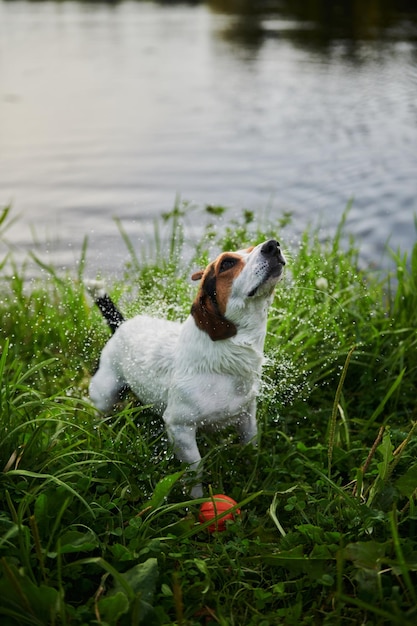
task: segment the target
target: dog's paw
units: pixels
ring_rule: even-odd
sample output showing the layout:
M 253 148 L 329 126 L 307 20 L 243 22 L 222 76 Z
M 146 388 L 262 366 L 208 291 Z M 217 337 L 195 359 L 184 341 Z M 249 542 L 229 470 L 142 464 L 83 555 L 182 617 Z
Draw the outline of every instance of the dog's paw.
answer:
M 196 484 L 198 485 L 193 486 L 191 490 L 190 494 L 193 499 L 195 499 L 203 497 L 203 489 L 201 484 Z

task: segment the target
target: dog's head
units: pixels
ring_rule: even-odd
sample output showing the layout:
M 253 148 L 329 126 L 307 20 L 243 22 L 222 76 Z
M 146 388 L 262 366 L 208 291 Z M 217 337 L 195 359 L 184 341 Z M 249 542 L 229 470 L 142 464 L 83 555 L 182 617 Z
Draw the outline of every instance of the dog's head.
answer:
M 270 297 L 276 284 L 281 276 L 286 262 L 278 242 L 271 239 L 257 246 L 235 252 L 225 252 L 220 255 L 202 271 L 197 272 L 191 276 L 193 280 L 201 280 L 199 292 L 191 308 L 191 313 L 198 327 L 207 333 L 213 341 L 227 339 L 237 334 L 237 325 L 228 316 L 228 310 L 232 308 L 244 308 L 246 302 L 251 299 L 265 299 Z

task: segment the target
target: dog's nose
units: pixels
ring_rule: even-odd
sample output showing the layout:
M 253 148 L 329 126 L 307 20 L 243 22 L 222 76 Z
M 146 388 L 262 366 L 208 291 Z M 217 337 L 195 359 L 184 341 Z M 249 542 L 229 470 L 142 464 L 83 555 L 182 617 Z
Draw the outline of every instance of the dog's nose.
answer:
M 268 258 L 277 257 L 280 264 L 285 265 L 286 263 L 281 251 L 280 247 L 280 243 L 273 239 L 266 241 L 262 246 L 261 252 L 264 256 Z

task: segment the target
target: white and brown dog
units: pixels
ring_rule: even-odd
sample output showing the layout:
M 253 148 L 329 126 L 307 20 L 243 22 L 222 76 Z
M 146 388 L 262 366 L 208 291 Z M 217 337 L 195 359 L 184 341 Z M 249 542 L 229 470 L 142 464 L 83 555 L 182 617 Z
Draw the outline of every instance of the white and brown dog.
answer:
M 194 274 L 193 280 L 201 280 L 198 294 L 192 305 L 190 316 L 182 323 L 140 315 L 126 321 L 103 290 L 90 287 L 90 291 L 114 333 L 102 351 L 99 367 L 90 384 L 90 397 L 97 408 L 104 412 L 110 410 L 117 400 L 121 389 L 128 386 L 143 404 L 153 404 L 153 410 L 162 416 L 177 458 L 197 471 L 201 458 L 196 441 L 196 431 L 200 426 L 222 427 L 231 423 L 236 425 L 243 443 L 256 442 L 257 429 L 256 416 L 256 402 L 262 365 L 268 308 L 272 300 L 274 287 L 282 275 L 285 259 L 277 241 L 270 240 L 255 247 L 235 252 L 224 252 L 205 269 Z M 202 485 L 196 485 L 191 492 L 194 497 L 202 496 Z

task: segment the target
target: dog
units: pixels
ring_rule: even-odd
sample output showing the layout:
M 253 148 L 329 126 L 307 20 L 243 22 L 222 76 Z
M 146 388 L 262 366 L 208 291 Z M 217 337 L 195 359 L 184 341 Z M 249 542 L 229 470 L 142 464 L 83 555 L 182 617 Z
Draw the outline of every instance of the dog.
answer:
M 275 286 L 282 276 L 286 261 L 278 241 L 271 239 L 256 246 L 234 252 L 223 252 L 203 270 L 197 272 L 190 278 L 200 281 L 198 292 L 187 319 L 182 323 L 141 315 L 125 320 L 103 288 L 90 284 L 90 292 L 114 334 L 102 350 L 98 368 L 89 385 L 89 395 L 94 405 L 102 412 L 108 412 L 118 400 L 121 390 L 128 386 L 143 404 L 151 404 L 155 412 L 162 416 L 168 436 L 177 458 L 201 475 L 201 457 L 196 440 L 196 430 L 205 426 L 221 428 L 232 423 L 236 426 L 242 443 L 257 443 L 256 401 L 262 367 L 268 308 L 272 301 Z M 203 493 L 201 484 L 196 484 L 191 491 L 192 497 L 201 497 Z

